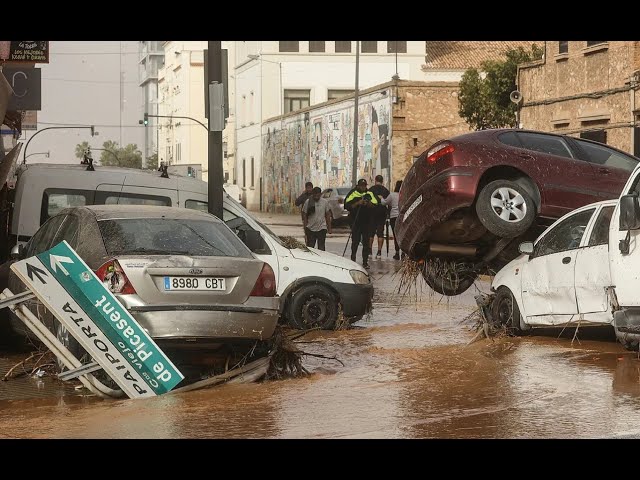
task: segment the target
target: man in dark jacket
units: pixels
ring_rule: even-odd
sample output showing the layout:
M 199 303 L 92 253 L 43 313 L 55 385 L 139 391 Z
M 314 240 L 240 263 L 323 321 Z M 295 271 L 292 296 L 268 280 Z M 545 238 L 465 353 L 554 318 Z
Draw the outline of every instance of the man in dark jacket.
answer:
M 349 216 L 352 232 L 352 249 L 351 260 L 356 262 L 356 256 L 359 244 L 361 243 L 363 247 L 362 256 L 363 261 L 362 265 L 368 269 L 368 258 L 370 254 L 370 240 L 374 223 L 374 213 L 376 208 L 381 203 L 378 197 L 372 192 L 367 190 L 367 183 L 365 179 L 361 179 L 357 181 L 357 186 L 349 192 L 345 198 L 345 208 L 350 212 Z
M 388 214 L 388 209 L 385 205 L 379 204 L 374 210 L 374 222 L 373 231 L 370 238 L 370 248 L 373 248 L 374 235 L 376 235 L 378 239 L 378 248 L 376 258 L 381 259 L 381 253 L 384 242 L 384 226 L 385 226 Z M 378 198 L 386 200 L 390 193 L 388 189 L 383 185 L 384 180 L 382 175 L 377 175 L 375 178 L 375 185 L 370 188 L 370 191 L 374 193 Z
M 314 186 L 312 182 L 306 182 L 305 186 L 305 190 L 295 201 L 295 205 L 300 207 L 301 218 L 304 225 L 304 216 L 303 207 L 306 201 L 311 198 Z M 305 243 L 308 243 L 308 239 L 305 230 Z

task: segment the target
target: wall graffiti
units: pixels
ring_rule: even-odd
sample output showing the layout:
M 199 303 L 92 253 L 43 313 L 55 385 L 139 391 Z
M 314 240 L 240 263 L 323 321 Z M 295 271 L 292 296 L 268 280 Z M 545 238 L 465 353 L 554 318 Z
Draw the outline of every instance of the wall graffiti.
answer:
M 310 181 L 321 188 L 347 186 L 352 184 L 353 142 L 353 98 L 342 102 L 285 117 L 263 124 L 262 132 L 263 204 L 269 212 L 291 213 L 297 210 L 294 204 L 295 198 L 303 191 L 305 182 Z M 387 91 L 383 90 L 362 96 L 359 101 L 358 116 L 358 151 L 357 166 L 358 178 L 364 177 L 371 183 L 375 175 L 382 174 L 388 184 L 392 165 L 390 150 L 391 125 L 390 121 L 391 101 Z

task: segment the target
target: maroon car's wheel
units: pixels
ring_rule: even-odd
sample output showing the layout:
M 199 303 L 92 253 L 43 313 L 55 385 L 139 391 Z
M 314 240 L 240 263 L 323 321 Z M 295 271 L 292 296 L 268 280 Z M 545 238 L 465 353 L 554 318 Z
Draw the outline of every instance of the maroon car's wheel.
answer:
M 481 223 L 492 233 L 502 238 L 510 238 L 524 234 L 533 223 L 536 213 L 536 207 L 528 192 L 520 184 L 510 180 L 497 180 L 489 183 L 481 190 L 476 203 L 476 212 Z
M 425 262 L 425 266 L 422 271 L 423 278 L 428 285 L 436 292 L 446 296 L 453 296 L 461 294 L 472 286 L 477 278 L 477 274 L 474 270 L 472 265 L 462 262 L 449 262 L 449 267 L 430 268 L 429 262 Z

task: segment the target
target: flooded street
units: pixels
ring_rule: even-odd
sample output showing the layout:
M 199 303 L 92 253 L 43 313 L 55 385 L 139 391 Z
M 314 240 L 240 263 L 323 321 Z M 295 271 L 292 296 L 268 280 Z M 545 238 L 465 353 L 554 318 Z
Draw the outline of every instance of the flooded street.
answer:
M 240 385 L 233 385 L 142 400 L 107 401 L 89 397 L 50 378 L 24 378 L 0 383 L 0 438 L 520 438 L 614 437 L 637 434 L 640 423 L 640 362 L 635 353 L 627 352 L 609 336 L 580 331 L 572 345 L 572 334 L 558 338 L 556 334 L 479 341 L 466 347 L 475 334 L 462 320 L 475 309 L 473 287 L 462 296 L 449 299 L 424 291 L 416 303 L 395 293 L 400 275 L 393 276 L 400 264 L 383 255 L 383 259 L 370 261 L 376 292 L 373 316 L 359 322 L 354 330 L 332 332 L 312 332 L 301 339 L 300 347 L 306 352 L 338 357 L 342 362 L 305 356 L 304 364 L 312 373 L 309 377 Z M 329 251 L 341 254 L 347 237 L 335 236 L 327 241 Z M 23 356 L 0 356 L 1 376 Z M 478 288 L 488 291 L 487 281 L 478 282 Z

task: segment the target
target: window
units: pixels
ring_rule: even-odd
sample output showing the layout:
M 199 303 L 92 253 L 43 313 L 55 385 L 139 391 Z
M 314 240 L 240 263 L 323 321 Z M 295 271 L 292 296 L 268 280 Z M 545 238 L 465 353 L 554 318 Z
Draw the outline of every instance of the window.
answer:
M 36 233 L 31 239 L 29 243 L 29 247 L 27 249 L 27 257 L 29 257 L 41 253 L 49 248 L 52 240 L 59 228 L 65 216 L 63 215 L 57 215 L 48 220 Z
M 66 215 L 63 223 L 57 233 L 54 243 L 55 244 L 62 242 L 63 240 L 67 241 L 72 248 L 76 248 L 79 226 L 79 220 L 77 216 L 73 215 Z
M 568 41 L 559 41 L 558 44 L 558 53 L 560 54 L 564 54 L 568 53 Z
M 284 110 L 285 114 L 296 111 L 309 106 L 310 104 L 310 90 L 284 90 Z
M 520 148 L 524 148 L 522 144 L 515 132 L 508 132 L 498 136 L 499 141 L 503 144 Z
M 325 41 L 309 41 L 309 52 L 313 53 L 316 52 L 325 52 Z
M 113 255 L 143 253 L 147 252 L 155 254 L 187 254 L 191 256 L 218 256 L 251 258 L 250 252 L 242 243 L 228 228 L 217 221 L 161 217 L 163 218 L 132 218 L 101 220 L 98 224 L 108 254 Z
M 40 226 L 49 218 L 56 215 L 61 211 L 66 208 L 90 205 L 94 204 L 94 198 L 95 192 L 88 190 L 62 189 L 45 189 L 43 195 L 40 219 Z
M 255 186 L 255 180 L 254 176 L 255 172 L 254 158 L 252 155 L 251 160 L 251 188 L 254 188 Z
M 602 145 L 580 140 L 576 140 L 576 141 L 585 154 L 587 162 L 600 166 L 614 168 L 624 170 L 628 172 L 632 172 L 638 163 L 637 159 L 618 151 Z
M 405 41 L 388 41 L 387 44 L 387 53 L 407 53 L 407 42 Z
M 138 194 L 123 192 L 113 192 L 100 191 L 96 192 L 95 205 L 139 205 L 162 206 L 171 206 L 171 200 L 169 197 L 161 196 Z
M 580 133 L 580 138 L 595 141 L 603 144 L 607 144 L 607 132 L 603 128 L 599 130 L 595 130 L 585 131 Z
M 361 44 L 361 53 L 377 53 L 377 41 L 362 41 Z
M 534 256 L 536 257 L 570 250 L 578 248 L 588 223 L 596 208 L 592 208 L 573 215 L 561 222 L 545 234 L 536 245 L 534 249 Z
M 587 47 L 590 47 L 598 45 L 608 43 L 605 41 L 587 41 Z
M 614 210 L 614 206 L 606 206 L 601 209 L 591 234 L 588 246 L 594 246 L 608 244 L 609 238 L 609 228 L 612 215 Z
M 341 98 L 350 95 L 354 93 L 354 90 L 344 89 L 334 89 L 332 90 L 328 90 L 328 100 L 333 100 Z
M 246 179 L 246 160 L 247 159 L 243 158 L 242 163 L 243 181 L 243 187 L 247 188 L 245 187 L 247 186 Z
M 176 145 L 176 159 L 179 163 L 181 159 L 181 144 L 179 143 L 177 144 Z
M 279 41 L 279 52 L 299 52 L 299 41 Z
M 555 136 L 529 133 L 517 133 L 518 137 L 522 141 L 524 148 L 535 151 L 547 154 L 569 158 L 573 158 L 573 157 L 564 139 Z
M 185 201 L 185 208 L 190 209 L 191 209 L 203 212 L 208 213 L 208 203 L 203 201 L 193 200 L 190 199 Z
M 335 44 L 335 53 L 351 53 L 351 46 L 352 42 L 350 41 L 336 41 Z

